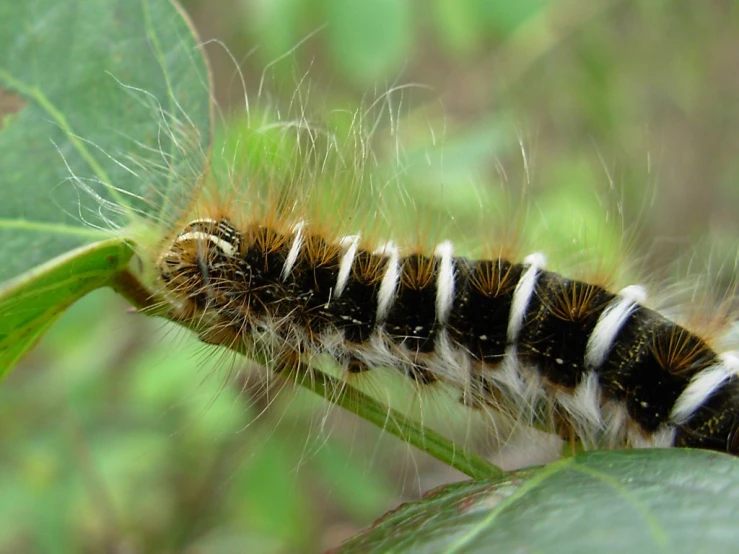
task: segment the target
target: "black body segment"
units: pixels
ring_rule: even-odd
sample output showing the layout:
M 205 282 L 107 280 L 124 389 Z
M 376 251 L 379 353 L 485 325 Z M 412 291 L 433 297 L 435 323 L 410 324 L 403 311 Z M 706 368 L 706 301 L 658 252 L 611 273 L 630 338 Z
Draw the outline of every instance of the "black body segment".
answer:
M 638 307 L 623 327 L 603 365 L 599 370 L 600 380 L 605 392 L 611 397 L 625 402 L 629 415 L 646 431 L 653 432 L 666 422 L 677 400 L 695 374 L 717 362 L 717 356 L 703 340 L 653 311 L 643 307 Z
M 240 293 L 238 299 L 248 310 L 250 317 L 258 317 L 264 315 L 283 317 L 289 316 L 295 307 L 294 298 L 290 297 L 281 277 L 282 270 L 290 248 L 290 244 L 287 238 L 266 227 L 255 227 L 245 234 L 241 249 L 238 255 L 238 263 L 243 266 L 244 274 L 249 276 L 248 288 Z
M 402 260 L 398 291 L 389 312 L 382 325 L 384 330 L 395 343 L 406 346 L 411 352 L 433 352 L 436 329 L 436 306 L 438 261 L 434 258 L 417 255 L 411 255 Z
M 514 264 L 502 259 L 473 261 L 461 258 L 456 260 L 457 274 L 457 288 L 448 322 L 449 335 L 455 342 L 466 348 L 475 359 L 495 365 L 502 360 L 507 344 L 507 331 L 514 291 L 524 269 L 523 264 Z
M 294 266 L 285 279 L 285 283 L 288 289 L 288 295 L 295 299 L 295 311 L 294 316 L 299 322 L 300 327 L 309 330 L 311 334 L 320 334 L 332 326 L 339 327 L 339 318 L 332 301 L 340 264 L 340 250 L 328 244 L 320 237 L 309 237 Z
M 581 382 L 586 372 L 585 356 L 588 340 L 605 308 L 616 297 L 599 286 L 565 278 L 558 274 L 546 271 L 541 271 L 525 316 L 518 342 L 518 351 L 520 356 L 538 367 L 544 376 L 553 384 L 572 389 Z
M 686 423 L 678 426 L 674 445 L 680 447 L 688 447 L 701 448 L 726 452 L 739 456 L 739 379 L 735 376 L 727 381 L 703 403 Z
M 367 342 L 375 329 L 378 304 L 378 299 L 377 295 L 382 277 L 386 268 L 388 261 L 385 257 L 360 250 L 355 257 L 351 275 L 348 282 L 341 295 L 333 298 L 329 306 L 328 311 L 334 324 L 339 330 L 343 331 L 345 339 L 351 343 L 360 344 Z

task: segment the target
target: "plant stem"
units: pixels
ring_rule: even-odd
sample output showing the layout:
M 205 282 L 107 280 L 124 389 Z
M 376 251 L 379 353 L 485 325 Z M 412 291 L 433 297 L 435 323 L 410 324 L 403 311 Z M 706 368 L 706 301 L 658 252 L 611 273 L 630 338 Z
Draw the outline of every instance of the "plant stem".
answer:
M 349 411 L 387 431 L 401 440 L 418 448 L 433 457 L 475 479 L 498 477 L 505 475 L 503 470 L 476 455 L 472 454 L 438 433 L 425 427 L 422 423 L 412 420 L 347 383 L 329 375 L 317 368 L 299 364 L 292 372 L 292 376 L 298 385 L 310 390 L 328 401 Z M 167 304 L 150 292 L 129 269 L 116 274 L 110 283 L 111 287 L 135 306 L 137 310 L 148 315 L 160 316 L 186 327 L 197 333 L 203 332 L 194 321 L 181 321 L 161 308 Z M 221 345 L 243 354 L 238 345 Z M 268 367 L 264 360 L 256 360 Z
M 459 447 L 453 442 L 418 422 L 408 419 L 396 410 L 392 409 L 353 387 L 319 370 L 310 368 L 310 374 L 297 382 L 301 385 L 329 401 L 376 425 L 407 443 L 413 445 L 435 458 L 475 479 L 502 477 L 506 472 L 481 458 Z

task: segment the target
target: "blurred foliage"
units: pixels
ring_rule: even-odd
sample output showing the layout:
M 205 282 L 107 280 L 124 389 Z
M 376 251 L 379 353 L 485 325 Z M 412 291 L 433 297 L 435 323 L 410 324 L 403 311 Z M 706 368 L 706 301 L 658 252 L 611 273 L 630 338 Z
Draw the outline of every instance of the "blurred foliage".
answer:
M 391 507 L 395 488 L 387 476 L 369 474 L 354 456 L 370 456 L 380 437 L 371 431 L 372 443 L 356 442 L 351 424 L 335 426 L 323 420 L 327 409 L 306 393 L 280 393 L 273 402 L 264 401 L 257 385 L 243 382 L 243 391 L 232 383 L 237 366 L 232 356 L 208 356 L 208 349 L 176 329 L 131 313 L 108 291 L 97 291 L 74 306 L 44 339 L 43 344 L 0 386 L 0 465 L 0 552 L 163 551 L 213 552 L 242 551 L 279 552 L 312 551 L 334 527 L 354 529 Z
M 297 82 L 305 78 L 314 84 L 310 100 L 324 108 L 356 108 L 360 101 L 398 84 L 417 83 L 428 89 L 404 100 L 407 112 L 420 105 L 436 106 L 428 121 L 418 122 L 409 150 L 431 140 L 428 128 L 434 128 L 436 141 L 443 135 L 444 149 L 458 155 L 453 167 L 467 167 L 457 181 L 501 182 L 497 167 L 504 168 L 508 195 L 517 195 L 525 181 L 518 140 L 527 151 L 531 172 L 527 195 L 546 234 L 559 231 L 561 209 L 549 210 L 550 200 L 558 196 L 577 198 L 573 211 L 584 202 L 599 214 L 608 213 L 631 235 L 630 254 L 646 259 L 645 273 L 663 272 L 679 253 L 695 253 L 694 267 L 722 272 L 723 284 L 732 277 L 737 221 L 734 207 L 739 202 L 738 167 L 734 145 L 739 141 L 739 70 L 736 59 L 739 13 L 736 3 L 717 0 L 690 4 L 673 0 L 530 0 L 513 2 L 489 0 L 405 0 L 357 3 L 322 0 L 218 0 L 220 18 L 193 1 L 187 4 L 205 38 L 221 37 L 242 63 L 248 91 L 257 91 L 267 64 L 268 76 L 280 75 L 283 82 L 281 104 L 289 104 Z M 215 67 L 220 106 L 238 105 L 242 87 L 234 77 L 233 62 L 216 49 L 210 51 Z M 715 246 L 709 253 L 700 241 L 709 234 Z M 648 248 L 662 238 L 657 252 Z
M 607 249 L 606 257 L 620 256 L 622 228 L 634 237 L 627 246 L 651 274 L 672 263 L 679 252 L 690 251 L 699 270 L 715 262 L 727 280 L 735 276 L 739 164 L 735 152 L 739 137 L 739 9 L 734 2 L 661 0 L 584 1 L 408 0 L 189 0 L 184 3 L 205 41 L 217 36 L 241 63 L 249 94 L 257 94 L 265 67 L 274 105 L 289 106 L 297 84 L 305 75 L 313 85 L 306 100 L 319 112 L 354 108 L 397 84 L 419 83 L 403 100 L 403 183 L 420 207 L 431 212 L 454 213 L 463 228 L 476 218 L 480 193 L 490 205 L 515 205 L 524 185 L 530 207 L 526 230 L 532 243 L 547 239 L 555 250 L 582 236 L 573 251 L 589 247 Z M 336 544 L 408 494 L 451 476 L 420 457 L 409 463 L 405 448 L 343 418 L 324 418 L 326 408 L 305 394 L 281 395 L 268 406 L 256 404 L 247 382 L 243 393 L 228 380 L 231 359 L 212 359 L 192 338 L 129 313 L 106 292 L 99 292 L 74 307 L 0 388 L 0 552 L 281 552 L 314 551 Z M 243 123 L 241 85 L 225 48 L 208 45 L 226 134 Z M 528 180 L 520 154 L 519 139 L 528 155 Z M 392 154 L 395 136 L 376 148 Z M 427 163 L 429 151 L 439 154 L 434 163 Z M 496 183 L 481 193 L 479 183 Z

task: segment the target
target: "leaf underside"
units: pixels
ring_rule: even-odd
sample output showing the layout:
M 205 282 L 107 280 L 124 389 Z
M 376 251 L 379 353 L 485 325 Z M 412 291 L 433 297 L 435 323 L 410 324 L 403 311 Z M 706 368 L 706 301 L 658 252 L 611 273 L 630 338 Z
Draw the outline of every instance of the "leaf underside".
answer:
M 10 99 L 0 105 L 9 106 L 0 116 L 0 263 L 0 312 L 3 316 L 0 339 L 0 377 L 41 336 L 58 314 L 87 292 L 105 284 L 130 256 L 122 239 L 111 244 L 112 231 L 127 226 L 133 218 L 158 220 L 172 199 L 181 198 L 192 184 L 182 177 L 198 171 L 211 136 L 211 93 L 207 66 L 195 35 L 179 9 L 171 0 L 31 0 L 0 3 L 0 95 Z

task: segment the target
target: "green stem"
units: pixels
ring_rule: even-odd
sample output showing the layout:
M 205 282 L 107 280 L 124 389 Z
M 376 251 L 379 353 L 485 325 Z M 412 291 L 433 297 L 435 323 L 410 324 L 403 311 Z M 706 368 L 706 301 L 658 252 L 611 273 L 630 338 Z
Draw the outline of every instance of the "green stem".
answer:
M 396 410 L 392 409 L 346 383 L 316 369 L 309 368 L 310 374 L 297 381 L 300 385 L 311 390 L 328 401 L 341 407 L 376 425 L 407 443 L 416 447 L 435 458 L 475 479 L 499 477 L 506 475 L 504 471 L 481 458 L 459 447 L 453 442 L 434 431 L 425 427 L 421 423 L 408 419 Z
M 331 376 L 317 368 L 301 365 L 293 370 L 293 378 L 299 385 L 312 391 L 328 401 L 345 409 L 374 424 L 409 444 L 413 445 L 433 457 L 475 479 L 498 477 L 505 475 L 503 470 L 476 455 L 472 454 L 438 433 L 425 427 L 422 423 L 412 420 L 357 389 L 350 384 Z M 181 321 L 162 310 L 163 302 L 152 295 L 136 276 L 127 269 L 115 276 L 109 285 L 143 313 L 163 317 L 184 326 L 197 333 L 203 332 L 193 321 Z M 238 346 L 232 346 L 233 350 L 239 351 Z

